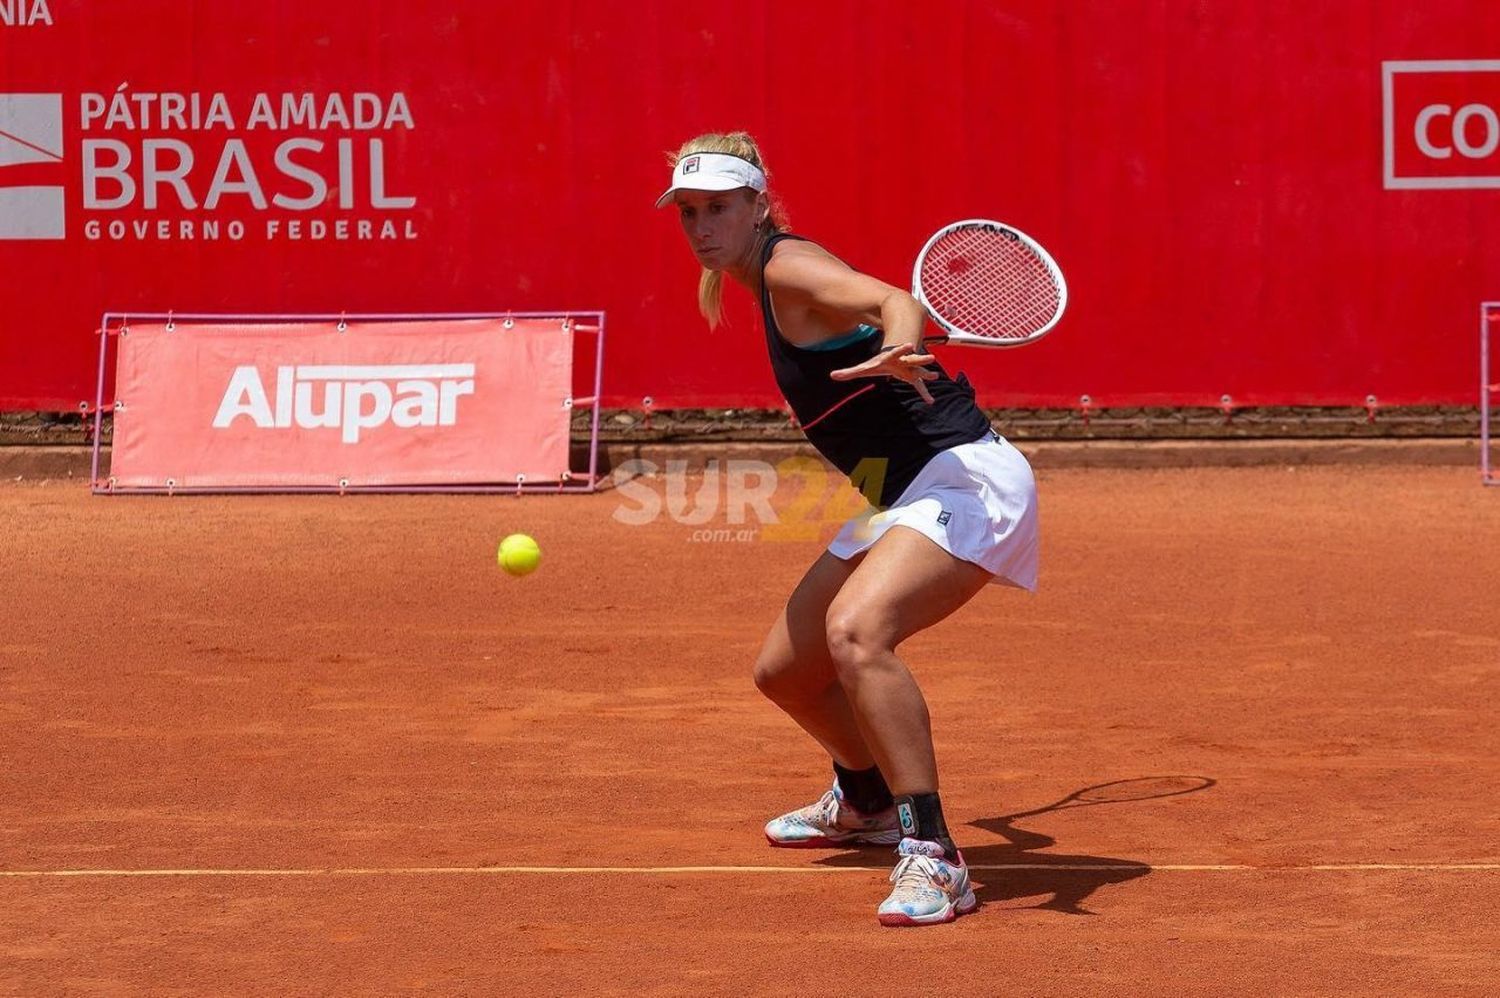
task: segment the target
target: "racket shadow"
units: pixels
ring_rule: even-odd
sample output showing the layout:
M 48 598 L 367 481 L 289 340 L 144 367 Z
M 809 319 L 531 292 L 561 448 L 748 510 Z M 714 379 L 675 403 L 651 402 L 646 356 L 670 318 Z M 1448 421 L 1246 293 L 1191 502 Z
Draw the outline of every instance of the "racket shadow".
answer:
M 991 903 L 1043 898 L 1034 904 L 1010 906 L 1054 911 L 1074 915 L 1095 915 L 1083 903 L 1100 888 L 1146 876 L 1153 870 L 1148 862 L 1126 858 L 1038 851 L 1055 846 L 1056 838 L 1018 826 L 1018 821 L 1069 808 L 1144 802 L 1198 792 L 1216 786 L 1216 780 L 1199 776 L 1152 776 L 1087 786 L 1047 806 L 969 822 L 970 826 L 1000 836 L 1004 842 L 978 843 L 958 837 L 966 863 L 971 867 L 975 893 L 982 902 Z M 845 853 L 818 861 L 823 864 L 840 866 L 869 864 L 869 851 Z M 1012 869 L 973 869 L 977 867 L 1008 867 Z
M 1217 781 L 1203 776 L 1173 776 L 1142 777 L 1087 786 L 1042 807 L 970 822 L 971 826 L 1002 836 L 1004 844 L 979 844 L 964 848 L 965 861 L 972 866 L 1019 866 L 1013 870 L 985 870 L 976 892 L 982 901 L 995 902 L 1043 896 L 1045 900 L 1027 907 L 1078 915 L 1094 915 L 1082 903 L 1100 888 L 1149 875 L 1151 864 L 1131 859 L 1037 851 L 1056 845 L 1054 837 L 1017 826 L 1020 820 L 1072 808 L 1144 802 L 1195 793 L 1214 787 Z

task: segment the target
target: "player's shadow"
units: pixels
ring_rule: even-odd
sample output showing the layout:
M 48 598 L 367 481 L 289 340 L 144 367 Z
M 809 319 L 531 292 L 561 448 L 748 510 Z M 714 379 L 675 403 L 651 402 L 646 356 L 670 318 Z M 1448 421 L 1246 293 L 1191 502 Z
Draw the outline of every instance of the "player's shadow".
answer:
M 1122 780 L 1085 787 L 1056 802 L 1042 807 L 970 822 L 970 826 L 1002 836 L 1004 843 L 976 843 L 967 837 L 957 837 L 971 874 L 976 894 L 983 903 L 1042 897 L 1038 903 L 1024 906 L 1076 915 L 1093 915 L 1082 903 L 1100 888 L 1149 875 L 1153 867 L 1139 860 L 1037 851 L 1054 846 L 1056 838 L 1016 826 L 1019 820 L 1074 807 L 1135 803 L 1198 792 L 1216 785 L 1215 779 L 1198 776 L 1156 776 Z M 839 854 L 819 860 L 819 864 L 835 866 L 869 865 L 869 850 Z

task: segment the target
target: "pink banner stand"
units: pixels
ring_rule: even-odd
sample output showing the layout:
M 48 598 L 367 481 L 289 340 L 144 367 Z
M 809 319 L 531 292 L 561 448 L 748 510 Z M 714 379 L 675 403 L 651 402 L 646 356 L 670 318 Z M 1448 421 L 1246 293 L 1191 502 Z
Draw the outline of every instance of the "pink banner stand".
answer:
M 598 401 L 602 384 L 604 314 L 601 310 L 510 313 L 248 315 L 242 314 L 107 313 L 103 316 L 96 395 L 92 487 L 95 494 L 326 492 L 592 492 L 598 484 Z M 571 415 L 581 405 L 592 410 L 586 468 L 573 466 Z M 109 473 L 101 478 L 100 426 L 104 410 L 114 414 Z M 575 395 L 575 356 L 594 359 L 590 393 Z M 105 376 L 112 347 L 115 358 L 114 402 L 105 406 Z
M 1480 421 L 1481 433 L 1480 466 L 1482 483 L 1486 485 L 1500 484 L 1500 479 L 1493 471 L 1491 457 L 1491 413 L 1494 396 L 1500 389 L 1500 384 L 1494 380 L 1491 369 L 1491 356 L 1492 338 L 1495 327 L 1500 324 L 1500 301 L 1481 302 L 1479 318 L 1480 350 Z

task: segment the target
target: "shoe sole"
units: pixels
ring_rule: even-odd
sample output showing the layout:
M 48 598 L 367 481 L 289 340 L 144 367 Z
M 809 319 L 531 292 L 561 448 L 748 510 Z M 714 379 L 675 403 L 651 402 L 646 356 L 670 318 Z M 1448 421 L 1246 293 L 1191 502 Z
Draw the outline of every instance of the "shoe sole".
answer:
M 900 842 L 901 834 L 898 829 L 888 832 L 858 834 L 836 838 L 821 836 L 807 839 L 787 840 L 779 840 L 767 835 L 767 841 L 771 846 L 779 848 L 831 848 L 868 845 L 894 845 Z
M 948 905 L 931 915 L 913 916 L 898 912 L 877 915 L 880 924 L 887 927 L 916 927 L 949 923 L 961 916 L 974 912 L 978 907 L 977 897 L 970 891 L 956 903 Z

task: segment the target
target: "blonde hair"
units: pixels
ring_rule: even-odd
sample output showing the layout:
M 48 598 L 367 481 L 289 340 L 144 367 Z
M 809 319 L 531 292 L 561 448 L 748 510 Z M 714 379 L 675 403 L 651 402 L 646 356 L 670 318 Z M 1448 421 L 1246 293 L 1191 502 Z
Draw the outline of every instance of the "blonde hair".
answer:
M 680 158 L 696 153 L 721 153 L 738 157 L 753 164 L 769 177 L 770 173 L 763 161 L 755 140 L 745 131 L 726 133 L 706 133 L 688 140 L 677 152 L 668 154 L 669 164 L 674 168 Z M 722 272 L 704 268 L 700 277 L 698 296 L 699 310 L 713 329 L 722 321 Z M 779 199 L 768 191 L 767 196 L 770 208 L 765 235 L 784 230 L 788 225 L 786 213 Z

